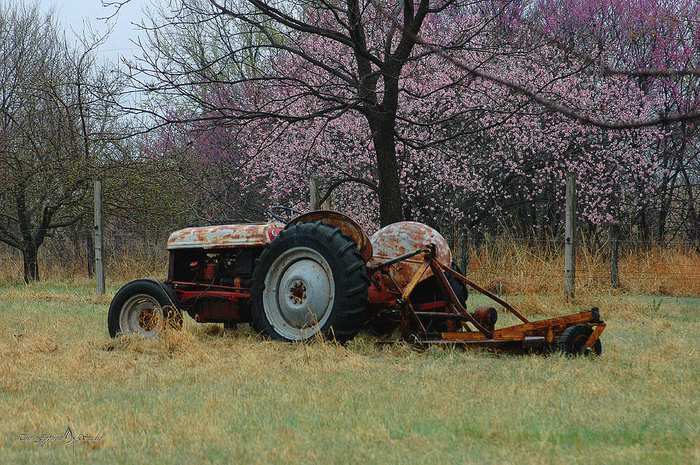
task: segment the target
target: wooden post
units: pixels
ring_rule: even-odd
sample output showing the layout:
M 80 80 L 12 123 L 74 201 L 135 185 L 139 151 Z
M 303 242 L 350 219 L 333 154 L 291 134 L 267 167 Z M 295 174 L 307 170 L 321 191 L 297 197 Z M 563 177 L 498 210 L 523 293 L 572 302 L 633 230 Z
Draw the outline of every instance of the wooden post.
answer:
M 319 181 L 317 178 L 311 177 L 309 183 L 309 187 L 310 191 L 309 196 L 310 211 L 320 210 L 320 200 Z
M 93 279 L 95 272 L 94 265 L 95 267 L 94 252 L 95 254 L 94 237 L 92 231 L 87 231 L 87 234 L 84 234 L 85 238 L 87 254 L 87 270 L 89 279 Z
M 566 174 L 566 201 L 565 224 L 565 286 L 566 294 L 568 299 L 573 299 L 575 295 L 575 265 L 576 243 L 576 174 L 571 172 Z
M 610 271 L 611 287 L 615 289 L 619 288 L 618 260 L 619 256 L 620 223 L 616 222 L 613 222 L 610 227 L 609 231 L 610 235 Z
M 101 181 L 95 179 L 94 184 L 94 246 L 95 254 L 94 252 L 96 281 L 96 292 L 99 294 L 105 294 L 105 280 L 104 265 L 102 255 L 102 186 Z

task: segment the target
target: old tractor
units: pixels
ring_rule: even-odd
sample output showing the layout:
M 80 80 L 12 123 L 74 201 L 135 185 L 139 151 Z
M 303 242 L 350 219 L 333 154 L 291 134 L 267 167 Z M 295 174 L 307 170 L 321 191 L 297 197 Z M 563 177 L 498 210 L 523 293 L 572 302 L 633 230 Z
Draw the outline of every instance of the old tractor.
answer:
M 334 211 L 292 212 L 292 220 L 284 221 L 285 207 L 272 207 L 271 212 L 279 222 L 186 228 L 172 233 L 168 240 L 169 260 L 168 278 L 164 282 L 148 279 L 133 280 L 118 291 L 108 310 L 108 328 L 111 336 L 135 333 L 148 337 L 158 335 L 166 325 L 182 327 L 182 312 L 187 312 L 195 321 L 223 323 L 226 328 L 247 322 L 260 334 L 282 341 L 308 341 L 319 337 L 343 342 L 352 339 L 363 327 L 384 335 L 399 330 L 404 339 L 423 347 L 435 344 L 489 348 L 499 352 L 551 351 L 557 348 L 568 354 L 601 353 L 600 336 L 605 326 L 596 307 L 573 315 L 531 322 L 508 303 L 466 278 L 452 262 L 451 251 L 445 239 L 435 230 L 421 223 L 401 222 L 384 227 L 370 238 L 352 218 Z M 468 287 L 483 294 L 519 320 L 518 324 L 499 328 L 497 308 L 490 306 L 466 310 Z

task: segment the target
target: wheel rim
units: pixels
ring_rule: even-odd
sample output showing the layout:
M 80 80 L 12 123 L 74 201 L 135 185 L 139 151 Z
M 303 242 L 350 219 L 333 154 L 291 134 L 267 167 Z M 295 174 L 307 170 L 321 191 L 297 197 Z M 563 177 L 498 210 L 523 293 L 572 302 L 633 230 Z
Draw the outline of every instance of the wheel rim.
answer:
M 575 337 L 572 342 L 572 354 L 582 354 L 584 346 L 590 335 L 591 334 L 580 334 Z
M 125 334 L 139 334 L 145 337 L 154 337 L 162 331 L 164 318 L 161 306 L 157 300 L 152 296 L 145 294 L 137 294 L 128 299 L 122 307 L 119 320 L 120 324 L 121 332 Z
M 263 292 L 263 306 L 267 319 L 280 335 L 291 340 L 301 340 L 309 338 L 319 332 L 331 315 L 334 302 L 335 285 L 331 269 L 326 259 L 316 250 L 305 247 L 289 249 L 274 260 L 265 278 L 265 288 Z

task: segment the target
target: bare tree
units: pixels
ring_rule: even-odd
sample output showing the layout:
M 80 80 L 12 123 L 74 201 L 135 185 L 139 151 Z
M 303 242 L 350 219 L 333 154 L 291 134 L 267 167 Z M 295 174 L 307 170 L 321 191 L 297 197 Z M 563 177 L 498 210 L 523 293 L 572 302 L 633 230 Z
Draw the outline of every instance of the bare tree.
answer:
M 96 85 L 103 89 L 106 81 L 93 72 L 92 46 L 79 51 L 71 47 L 59 36 L 52 13 L 43 15 L 35 6 L 1 4 L 0 9 L 0 80 L 0 175 L 3 180 L 0 191 L 0 241 L 20 250 L 24 260 L 24 278 L 27 282 L 39 279 L 38 250 L 53 230 L 74 224 L 82 218 L 101 150 L 93 142 L 100 139 L 107 127 L 108 119 L 94 117 L 105 100 L 93 91 Z

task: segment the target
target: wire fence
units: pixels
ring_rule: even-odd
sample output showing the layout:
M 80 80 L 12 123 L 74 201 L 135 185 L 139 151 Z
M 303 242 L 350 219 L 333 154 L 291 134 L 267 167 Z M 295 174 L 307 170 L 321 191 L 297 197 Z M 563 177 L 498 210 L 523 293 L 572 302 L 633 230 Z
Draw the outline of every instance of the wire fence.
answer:
M 476 242 L 464 241 L 452 244 L 455 261 L 470 279 L 502 293 L 545 293 L 562 292 L 564 287 L 564 244 L 560 239 L 502 236 L 493 236 Z M 621 240 L 618 260 L 619 288 L 632 293 L 689 296 L 700 296 L 700 245 L 691 242 L 675 241 L 660 243 Z M 121 282 L 148 276 L 164 279 L 167 275 L 168 255 L 166 248 L 169 230 L 141 230 L 125 233 L 105 232 L 103 254 L 108 282 Z M 40 249 L 38 262 L 40 279 L 63 280 L 78 280 L 92 277 L 93 244 L 91 230 L 87 229 L 58 234 L 48 239 Z M 582 241 L 576 255 L 576 290 L 600 291 L 612 289 L 611 277 L 610 248 L 607 242 L 594 243 Z M 8 283 L 22 283 L 24 278 L 24 265 L 21 252 L 0 243 L 0 281 Z
M 623 290 L 640 294 L 665 294 L 685 296 L 700 296 L 700 247 L 693 242 L 671 241 L 661 243 L 626 240 L 618 241 L 618 254 L 615 262 L 610 241 L 589 241 L 583 240 L 577 250 L 575 271 L 577 288 L 595 291 L 609 290 L 616 286 Z M 482 241 L 478 244 L 466 244 L 460 251 L 461 265 L 468 273 L 488 283 L 496 282 L 517 292 L 554 292 L 563 291 L 565 278 L 564 261 L 564 244 L 562 239 L 541 239 L 501 236 Z M 618 281 L 613 281 L 613 261 L 617 270 Z

